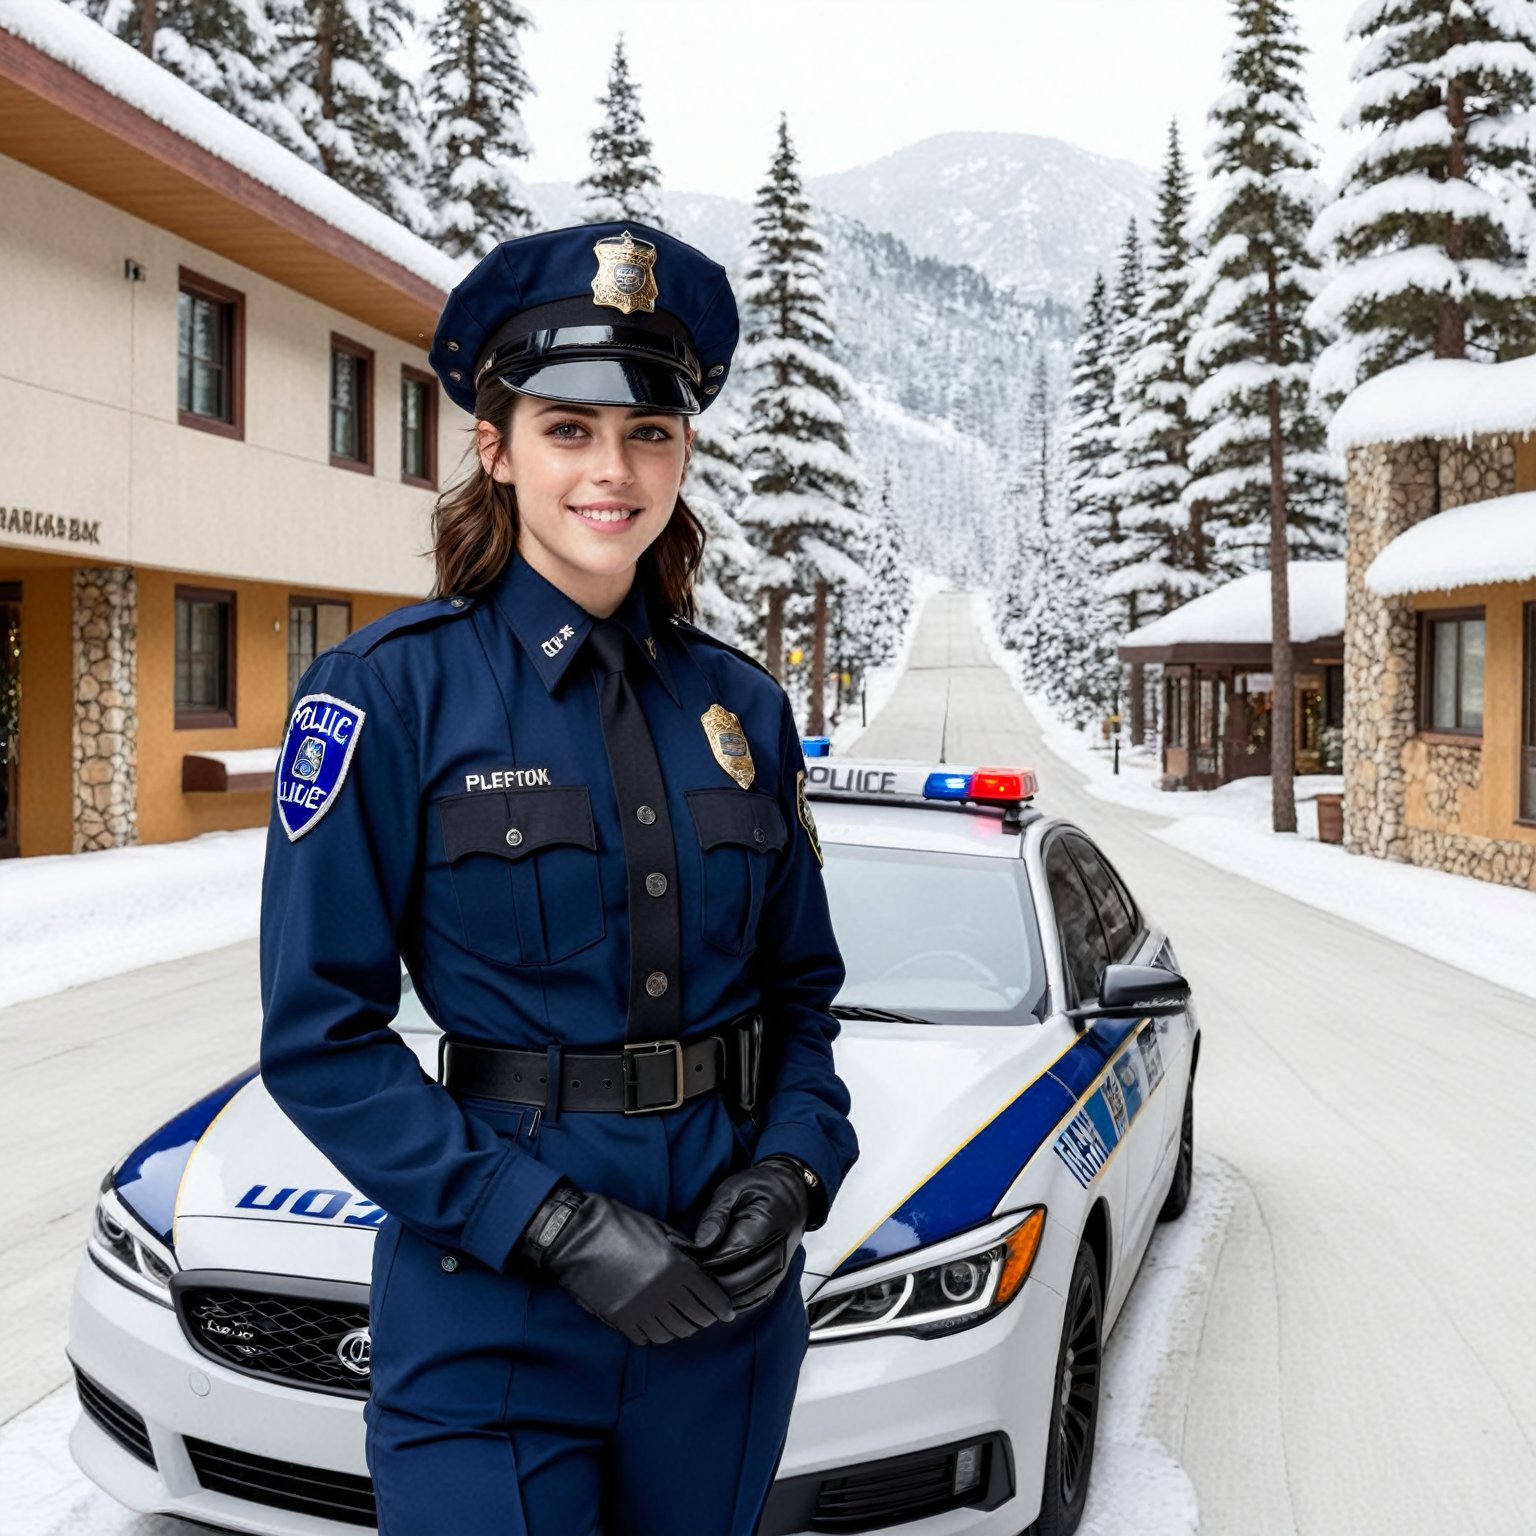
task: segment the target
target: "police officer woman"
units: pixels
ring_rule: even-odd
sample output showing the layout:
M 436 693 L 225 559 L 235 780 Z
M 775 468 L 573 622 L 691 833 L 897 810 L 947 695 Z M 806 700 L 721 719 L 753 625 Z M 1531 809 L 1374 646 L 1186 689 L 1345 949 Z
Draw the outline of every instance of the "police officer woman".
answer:
M 278 771 L 262 906 L 263 1078 L 284 1111 L 387 1216 L 374 1245 L 368 1451 L 383 1536 L 743 1536 L 755 1530 L 780 1455 L 806 1340 L 800 1237 L 820 1222 L 858 1150 L 831 1052 L 842 963 L 832 936 L 797 732 L 784 692 L 757 664 L 686 623 L 703 534 L 678 494 L 694 436 L 686 418 L 708 407 L 726 379 L 739 327 L 725 270 L 663 231 L 610 223 L 503 242 L 453 290 L 430 355 L 448 395 L 477 418 L 471 477 L 441 497 L 434 522 L 438 596 L 369 625 L 317 660 L 301 683 Z M 402 960 L 443 1037 L 435 1082 L 390 1025 L 399 1004 Z

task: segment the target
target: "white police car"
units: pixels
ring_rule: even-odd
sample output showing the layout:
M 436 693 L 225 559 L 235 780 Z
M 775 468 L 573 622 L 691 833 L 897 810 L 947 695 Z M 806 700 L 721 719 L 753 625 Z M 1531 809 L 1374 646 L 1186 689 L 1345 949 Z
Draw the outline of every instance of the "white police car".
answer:
M 836 1062 L 852 1093 L 861 1154 L 824 1228 L 808 1236 L 805 1287 L 812 1332 L 784 1457 L 761 1529 L 765 1536 L 887 1529 L 1064 1536 L 1078 1525 L 1092 1464 L 1104 1345 L 1159 1217 L 1178 1216 L 1190 1196 L 1198 1029 L 1167 939 L 1083 831 L 1031 808 L 1032 773 L 812 759 L 808 763 L 834 917 L 847 968 Z M 382 1218 L 280 1114 L 252 1072 L 229 1082 L 159 1130 L 108 1175 L 76 1283 L 69 1344 L 83 1410 L 70 1445 L 83 1470 L 124 1503 L 248 1532 L 332 1533 L 373 1524 L 360 1409 L 368 1378 L 367 1290 L 372 1234 Z M 435 1064 L 436 1031 L 409 993 L 397 1024 L 430 1072 Z

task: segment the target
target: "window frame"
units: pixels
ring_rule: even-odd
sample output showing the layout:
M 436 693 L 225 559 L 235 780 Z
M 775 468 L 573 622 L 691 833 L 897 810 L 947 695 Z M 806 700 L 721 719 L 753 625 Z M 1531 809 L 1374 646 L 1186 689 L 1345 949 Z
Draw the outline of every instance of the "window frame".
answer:
M 373 349 L 332 331 L 327 376 L 327 399 L 326 432 L 330 463 L 334 467 L 370 475 L 375 474 L 373 416 L 375 381 L 375 355 Z M 356 410 L 361 457 L 355 458 L 335 453 L 332 435 L 334 409 L 334 370 L 336 354 L 348 356 L 359 362 L 359 399 Z
M 1188 735 L 1185 702 L 1189 679 L 1183 674 L 1171 672 L 1165 676 L 1165 717 L 1164 747 L 1186 750 Z
M 244 441 L 245 369 L 245 297 L 243 293 L 179 265 L 177 299 L 183 293 L 219 304 L 227 309 L 228 385 L 228 418 L 215 418 L 185 409 L 181 404 L 178 378 L 177 391 L 178 424 L 236 440 Z M 178 368 L 180 355 L 178 335 Z
M 1471 621 L 1484 624 L 1484 685 L 1486 690 L 1486 646 L 1487 632 L 1486 609 L 1481 606 L 1470 607 L 1420 610 L 1418 616 L 1417 657 L 1419 672 L 1418 705 L 1418 737 L 1427 741 L 1463 745 L 1481 745 L 1484 733 L 1482 726 L 1475 729 L 1433 723 L 1435 647 L 1435 625 L 1454 622 L 1459 625 Z M 1463 646 L 1458 633 L 1456 688 L 1456 705 L 1458 718 L 1461 712 Z M 1486 692 L 1483 715 L 1486 720 Z
M 401 480 L 404 484 L 433 491 L 438 490 L 437 436 L 438 420 L 438 382 L 434 374 L 402 364 L 401 373 Z M 404 465 L 404 405 L 407 383 L 424 385 L 423 456 L 426 473 L 423 477 L 409 474 Z
M 292 613 L 295 606 L 316 608 L 321 605 L 341 607 L 346 609 L 348 634 L 352 631 L 353 599 L 291 590 L 288 595 L 287 635 L 284 656 L 286 666 L 291 658 Z M 288 691 L 290 702 L 294 696 L 299 678 L 290 680 Z M 316 657 L 320 654 L 318 638 L 318 619 L 317 615 Z M 300 673 L 300 679 L 308 669 L 307 665 Z
M 237 594 L 234 590 L 176 584 L 173 595 L 173 658 L 172 689 L 175 730 L 230 728 L 237 724 Z M 175 605 L 181 601 L 222 603 L 227 609 L 227 624 L 225 660 L 225 708 L 218 709 L 199 706 L 183 707 L 175 702 L 175 672 L 179 642 L 177 631 Z
M 1522 606 L 1522 720 L 1517 777 L 1517 824 L 1536 827 L 1536 791 L 1528 804 L 1524 792 L 1528 774 L 1536 772 L 1536 764 L 1528 767 L 1528 760 L 1536 759 L 1536 601 L 1527 601 Z

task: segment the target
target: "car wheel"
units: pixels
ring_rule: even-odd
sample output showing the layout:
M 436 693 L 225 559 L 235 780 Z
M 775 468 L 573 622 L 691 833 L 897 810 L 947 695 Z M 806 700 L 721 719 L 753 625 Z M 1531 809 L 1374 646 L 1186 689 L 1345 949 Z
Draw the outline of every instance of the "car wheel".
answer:
M 1085 1506 L 1093 1458 L 1100 1398 L 1103 1315 L 1102 1294 L 1097 1262 L 1086 1243 L 1078 1249 L 1070 1284 L 1057 1362 L 1040 1514 L 1031 1529 L 1032 1536 L 1070 1536 L 1078 1528 Z
M 1178 1218 L 1184 1212 L 1191 1194 L 1194 1169 L 1194 1134 L 1193 1079 L 1187 1089 L 1184 1104 L 1177 1161 L 1172 1181 L 1158 1216 L 1158 1221 L 1170 1221 Z

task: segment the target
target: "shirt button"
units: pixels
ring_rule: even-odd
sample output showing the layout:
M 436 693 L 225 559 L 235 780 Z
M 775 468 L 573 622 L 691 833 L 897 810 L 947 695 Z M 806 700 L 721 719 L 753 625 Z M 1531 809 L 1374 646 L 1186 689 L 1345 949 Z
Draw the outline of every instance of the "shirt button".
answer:
M 752 835 L 755 844 L 761 846 L 765 841 L 765 833 L 761 827 L 754 827 Z
M 456 1255 L 450 1253 L 444 1255 L 440 1262 L 440 1266 L 443 1271 L 447 1273 L 453 1273 L 458 1269 L 460 1261 Z
M 638 821 L 645 825 L 652 825 L 656 820 L 656 811 L 648 805 L 640 805 L 635 812 Z
M 511 847 L 517 847 L 521 845 L 524 839 L 523 833 L 518 829 L 514 827 L 509 829 L 506 833 L 505 838 L 507 844 Z
M 649 974 L 646 979 L 645 985 L 647 993 L 654 998 L 658 998 L 664 994 L 668 986 L 668 979 L 665 973 L 657 971 Z
M 659 898 L 665 894 L 668 888 L 668 882 L 666 876 L 658 871 L 647 875 L 645 882 L 646 891 L 650 896 Z

